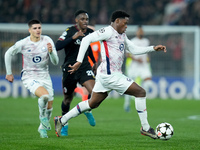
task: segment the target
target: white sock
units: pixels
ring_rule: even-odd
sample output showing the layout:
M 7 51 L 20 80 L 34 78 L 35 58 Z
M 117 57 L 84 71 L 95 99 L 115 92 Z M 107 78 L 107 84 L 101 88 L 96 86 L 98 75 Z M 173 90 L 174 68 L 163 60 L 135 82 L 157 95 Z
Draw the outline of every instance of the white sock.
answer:
M 141 97 L 139 98 L 135 98 L 135 107 L 138 113 L 141 123 L 142 126 L 145 131 L 149 130 L 150 126 L 147 119 L 147 115 L 146 104 L 146 97 Z
M 126 94 L 125 97 L 124 104 L 124 108 L 130 107 L 130 104 L 131 96 Z
M 72 118 L 73 118 L 86 111 L 91 109 L 89 106 L 88 100 L 84 101 L 83 101 L 79 103 L 67 113 L 63 116 L 62 115 L 61 121 L 64 126 L 68 121 L 69 120 Z
M 42 95 L 38 100 L 39 113 L 40 117 L 45 117 L 46 115 L 47 104 L 49 99 L 49 95 Z

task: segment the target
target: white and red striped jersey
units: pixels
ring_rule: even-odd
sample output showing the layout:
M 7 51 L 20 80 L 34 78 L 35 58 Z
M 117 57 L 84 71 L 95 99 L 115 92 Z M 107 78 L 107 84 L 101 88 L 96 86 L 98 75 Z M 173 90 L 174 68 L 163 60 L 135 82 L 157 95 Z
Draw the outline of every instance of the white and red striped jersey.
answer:
M 11 67 L 11 60 L 12 56 L 18 53 L 21 53 L 22 55 L 23 62 L 22 67 L 23 67 L 22 74 L 22 81 L 23 79 L 32 78 L 39 78 L 43 77 L 44 78 L 48 76 L 49 74 L 49 69 L 48 64 L 49 58 L 54 65 L 58 64 L 59 58 L 58 60 L 57 52 L 55 48 L 55 46 L 51 38 L 47 36 L 41 35 L 40 40 L 41 41 L 35 42 L 31 41 L 29 36 L 21 40 L 16 42 L 15 45 L 14 45 L 8 49 L 5 55 L 5 59 L 6 71 L 8 75 L 11 74 L 12 74 Z M 48 52 L 47 43 L 51 43 L 53 50 L 51 54 Z
M 79 53 L 77 59 L 78 62 L 82 62 L 84 56 L 87 49 L 87 48 L 91 42 L 100 41 L 101 45 L 101 53 L 102 61 L 99 67 L 98 68 L 98 72 L 106 74 L 111 74 L 115 72 L 118 72 L 122 73 L 122 66 L 124 59 L 124 55 L 125 49 L 129 50 L 132 54 L 143 54 L 152 51 L 154 51 L 153 46 L 143 47 L 139 47 L 133 44 L 127 37 L 125 33 L 121 34 L 120 34 L 111 26 L 107 26 L 109 27 L 102 28 L 90 34 L 83 38 L 79 51 Z

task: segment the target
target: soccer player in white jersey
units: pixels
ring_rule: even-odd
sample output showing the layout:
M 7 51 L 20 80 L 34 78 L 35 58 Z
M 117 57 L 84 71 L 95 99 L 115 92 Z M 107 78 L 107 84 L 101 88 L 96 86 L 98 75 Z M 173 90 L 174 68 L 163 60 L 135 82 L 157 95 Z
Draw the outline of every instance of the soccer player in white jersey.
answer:
M 38 130 L 41 138 L 48 138 L 47 134 L 47 130 L 50 130 L 51 128 L 49 121 L 51 117 L 53 108 L 53 95 L 54 97 L 52 82 L 49 73 L 49 68 L 48 63 L 50 59 L 53 64 L 56 65 L 58 64 L 59 60 L 55 46 L 51 38 L 45 35 L 41 35 L 42 31 L 41 22 L 38 20 L 32 20 L 28 22 L 30 36 L 18 41 L 11 47 L 6 51 L 5 56 L 6 78 L 9 82 L 13 82 L 14 78 L 11 68 L 11 60 L 12 56 L 18 53 L 22 54 L 23 63 L 22 65 L 23 69 L 21 72 L 21 79 L 25 87 L 32 93 L 38 97 L 38 101 L 39 113 L 40 124 Z
M 152 76 L 150 64 L 150 60 L 148 54 L 136 55 L 132 55 L 131 53 L 127 52 L 126 55 L 127 56 L 126 63 L 126 70 L 127 76 L 134 80 L 137 84 L 141 86 L 147 91 L 149 86 L 152 84 L 152 79 L 151 81 Z M 142 26 L 139 26 L 136 33 L 136 37 L 132 38 L 131 41 L 137 46 L 145 47 L 150 45 L 150 43 L 148 39 L 144 37 L 144 32 L 142 28 Z M 125 111 L 129 112 L 130 110 L 130 104 L 131 96 L 129 95 L 125 95 L 124 108 Z M 135 69 L 132 69 L 133 68 Z
M 90 34 L 83 38 L 79 51 L 77 58 L 77 62 L 72 66 L 70 65 L 68 66 L 72 69 L 68 72 L 73 73 L 79 68 L 81 64 L 87 48 L 91 42 L 100 41 L 101 45 L 101 51 L 102 61 L 97 70 L 96 80 L 92 95 L 90 99 L 79 103 L 66 114 L 62 117 L 54 116 L 55 126 L 55 130 L 58 137 L 59 137 L 62 126 L 66 124 L 70 119 L 77 116 L 85 111 L 93 109 L 98 107 L 108 95 L 111 90 L 116 90 L 120 94 L 128 94 L 136 97 L 135 100 L 135 104 L 137 112 L 138 112 L 142 127 L 141 128 L 141 133 L 155 139 L 157 138 L 153 128 L 151 128 L 149 124 L 147 119 L 146 100 L 146 93 L 144 89 L 136 84 L 133 80 L 129 78 L 122 74 L 122 65 L 124 58 L 124 53 L 126 49 L 135 54 L 141 54 L 154 51 L 162 51 L 166 52 L 166 47 L 162 45 L 153 46 L 145 47 L 139 47 L 134 45 L 127 37 L 125 33 L 129 19 L 129 15 L 123 11 L 116 11 L 112 13 L 111 21 L 111 25 L 107 27 L 101 29 Z

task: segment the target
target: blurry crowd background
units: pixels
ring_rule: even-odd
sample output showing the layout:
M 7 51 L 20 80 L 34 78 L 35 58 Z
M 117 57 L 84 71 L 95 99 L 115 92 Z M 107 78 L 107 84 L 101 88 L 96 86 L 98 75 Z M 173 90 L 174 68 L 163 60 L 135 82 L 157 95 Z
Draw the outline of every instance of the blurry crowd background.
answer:
M 90 24 L 108 24 L 110 21 L 110 17 L 112 12 L 118 9 L 124 10 L 128 12 L 131 16 L 130 23 L 128 24 L 135 25 L 141 24 L 144 25 L 160 25 L 164 24 L 173 25 L 200 25 L 200 0 L 0 0 L 0 23 L 26 23 L 31 19 L 36 18 L 42 21 L 42 23 L 65 24 L 74 24 L 74 12 L 79 9 L 84 9 L 88 11 L 90 18 Z

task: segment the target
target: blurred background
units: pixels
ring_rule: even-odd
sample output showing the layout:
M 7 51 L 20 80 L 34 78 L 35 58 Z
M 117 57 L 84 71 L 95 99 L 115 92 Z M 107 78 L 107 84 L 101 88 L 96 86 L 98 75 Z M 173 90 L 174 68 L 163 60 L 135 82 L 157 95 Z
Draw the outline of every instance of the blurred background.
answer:
M 6 1 L 0 0 L 0 64 L 0 98 L 4 98 L 10 96 L 17 97 L 19 96 L 26 97 L 30 95 L 23 87 L 20 80 L 20 74 L 22 61 L 21 54 L 14 56 L 12 62 L 12 69 L 16 79 L 12 85 L 4 79 L 6 74 L 4 60 L 4 55 L 7 49 L 17 41 L 29 35 L 28 30 L 27 22 L 33 18 L 41 20 L 43 24 L 43 34 L 49 35 L 56 43 L 58 38 L 66 28 L 74 24 L 74 14 L 76 10 L 81 9 L 87 10 L 90 18 L 90 25 L 95 25 L 96 30 L 110 24 L 110 17 L 113 11 L 119 9 L 124 10 L 131 15 L 127 31 L 127 35 L 130 39 L 134 37 L 138 25 L 142 25 L 144 29 L 145 37 L 149 39 L 151 45 L 161 44 L 166 45 L 168 51 L 166 54 L 160 53 L 150 53 L 152 73 L 154 85 L 148 90 L 149 98 L 153 98 L 160 97 L 164 99 L 168 98 L 179 99 L 187 98 L 188 99 L 199 99 L 199 83 L 200 78 L 199 69 L 199 52 L 200 48 L 199 44 L 200 38 L 200 1 L 198 0 L 113 0 L 56 0 L 8 0 Z M 62 95 L 61 82 L 62 73 L 60 67 L 64 60 L 63 51 L 57 53 L 59 54 L 60 62 L 58 66 L 53 66 L 50 62 L 50 72 L 53 82 L 56 95 Z M 126 66 L 123 66 L 124 73 Z

